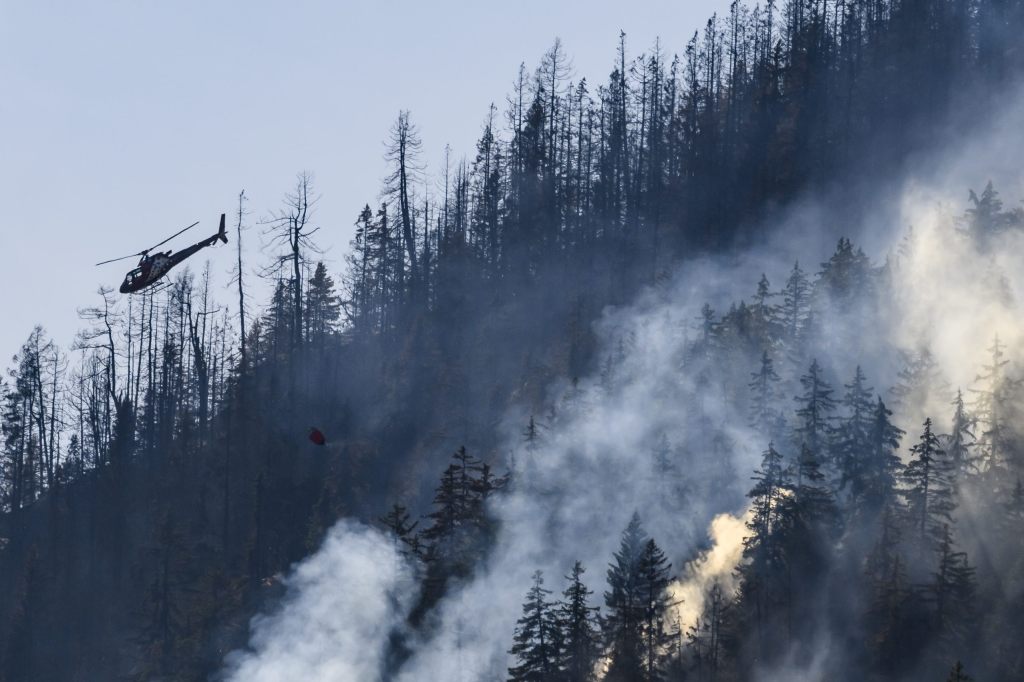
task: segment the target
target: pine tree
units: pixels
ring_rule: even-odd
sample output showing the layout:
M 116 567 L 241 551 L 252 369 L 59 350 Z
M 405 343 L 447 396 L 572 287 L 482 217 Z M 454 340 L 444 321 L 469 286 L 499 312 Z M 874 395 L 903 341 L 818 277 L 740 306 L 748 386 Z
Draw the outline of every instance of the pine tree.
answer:
M 1009 211 L 1003 211 L 1003 203 L 994 187 L 992 182 L 988 181 L 980 196 L 972 190 L 969 191 L 969 200 L 971 204 L 962 219 L 964 226 L 963 231 L 983 251 L 988 250 L 999 235 L 1013 228 L 1019 228 L 1024 222 L 1024 214 L 1019 207 Z
M 449 579 L 467 576 L 489 547 L 494 535 L 493 523 L 487 514 L 485 502 L 492 492 L 505 484 L 505 477 L 497 478 L 492 475 L 489 467 L 470 455 L 463 446 L 452 455 L 452 461 L 443 473 L 433 499 L 434 508 L 427 516 L 431 523 L 418 535 L 422 545 L 422 555 L 427 565 L 424 586 L 419 606 L 415 609 L 412 617 L 414 621 L 425 614 L 427 608 L 440 598 Z
M 759 645 L 766 652 L 769 645 L 766 639 L 771 633 L 769 621 L 785 600 L 787 576 L 785 569 L 782 516 L 785 510 L 786 498 L 791 494 L 792 486 L 788 471 L 783 467 L 782 457 L 771 443 L 763 454 L 761 466 L 754 474 L 754 485 L 748 493 L 751 503 L 752 515 L 746 526 L 750 534 L 743 541 L 743 557 L 747 560 L 737 569 L 741 578 L 740 599 L 748 618 L 753 620 Z
M 819 458 L 823 455 L 833 433 L 831 422 L 831 414 L 837 405 L 832 397 L 833 390 L 823 377 L 823 371 L 815 358 L 811 364 L 806 375 L 799 377 L 804 393 L 795 398 L 799 406 L 796 412 L 799 422 L 796 431 L 796 442 L 805 443 Z
M 569 583 L 558 606 L 562 641 L 560 665 L 565 682 L 588 682 L 594 679 L 593 674 L 594 668 L 599 652 L 599 643 L 596 622 L 598 608 L 589 606 L 589 598 L 593 593 L 582 581 L 582 574 L 586 571 L 578 560 L 566 578 Z
M 836 532 L 839 519 L 838 508 L 831 490 L 821 469 L 821 462 L 805 444 L 801 449 L 797 465 L 798 471 L 796 484 L 793 489 L 793 494 L 786 500 L 790 513 L 789 523 L 803 529 L 805 536 L 813 535 L 820 536 L 820 540 L 825 540 Z
M 642 602 L 642 647 L 644 671 L 645 675 L 642 679 L 649 682 L 660 679 L 661 653 L 667 642 L 667 636 L 664 625 L 666 615 L 670 602 L 667 590 L 669 582 L 669 572 L 671 567 L 662 551 L 653 539 L 647 539 L 637 567 L 638 586 Z
M 422 537 L 427 543 L 427 557 L 429 561 L 439 563 L 439 569 L 458 575 L 463 575 L 470 569 L 476 555 L 482 551 L 480 530 L 485 524 L 482 518 L 484 511 L 480 487 L 481 481 L 479 475 L 484 467 L 462 446 L 453 454 L 452 461 L 442 475 L 441 481 L 435 492 L 433 502 L 435 509 L 426 516 L 432 521 L 431 525 L 423 530 Z
M 1002 488 L 1006 478 L 1004 474 L 1013 455 L 1010 441 L 1012 431 L 1009 424 L 1011 402 L 1018 383 L 1007 376 L 1006 367 L 1010 362 L 1005 359 L 1005 347 L 997 335 L 988 351 L 991 355 L 991 363 L 983 366 L 983 372 L 975 379 L 982 384 L 979 389 L 971 389 L 977 398 L 972 410 L 980 429 L 976 443 L 976 454 L 981 473 L 985 478 L 990 494 L 1002 495 L 1007 492 Z
M 537 423 L 534 416 L 531 414 L 527 424 L 522 433 L 522 441 L 525 452 L 525 461 L 522 466 L 528 482 L 533 482 L 537 474 L 537 464 L 536 457 L 542 443 L 541 425 Z
M 976 585 L 974 568 L 970 566 L 965 552 L 955 550 L 949 525 L 943 526 L 937 553 L 938 562 L 927 590 L 933 610 L 935 626 L 941 637 L 952 644 L 964 645 L 972 635 L 975 619 L 975 601 Z
M 786 337 L 790 343 L 795 345 L 801 335 L 810 312 L 810 286 L 807 277 L 796 261 L 782 292 L 783 301 L 780 312 L 781 321 Z
M 878 397 L 873 414 L 870 439 L 861 470 L 860 485 L 850 489 L 853 499 L 858 510 L 872 514 L 884 508 L 893 496 L 896 480 L 902 468 L 902 463 L 897 453 L 904 432 L 891 423 L 892 412 L 887 408 L 882 400 Z
M 839 240 L 836 250 L 828 262 L 821 264 L 822 269 L 815 284 L 815 289 L 826 294 L 831 305 L 835 306 L 842 310 L 847 310 L 852 301 L 870 292 L 872 283 L 870 261 L 860 248 L 854 249 L 850 240 L 844 237 Z
M 725 628 L 730 606 L 724 595 L 720 584 L 716 580 L 705 595 L 703 609 L 695 624 L 688 629 L 686 635 L 693 657 L 698 679 L 712 681 L 717 680 L 725 649 Z
M 558 664 L 561 641 L 561 634 L 553 603 L 546 599 L 551 592 L 543 587 L 543 579 L 542 572 L 538 570 L 533 575 L 533 584 L 527 595 L 522 608 L 522 615 L 518 621 L 514 636 L 514 643 L 509 653 L 515 657 L 517 663 L 508 669 L 510 682 L 554 682 L 559 679 L 559 668 Z
M 859 364 L 850 383 L 845 385 L 846 391 L 842 403 L 847 413 L 839 428 L 834 460 L 840 475 L 840 487 L 858 491 L 864 488 L 864 462 L 866 453 L 870 450 L 870 446 L 874 414 L 876 407 L 871 398 L 872 388 L 866 386 L 866 380 Z
M 322 262 L 318 262 L 313 275 L 307 286 L 306 297 L 306 311 L 305 320 L 307 327 L 306 333 L 314 348 L 322 351 L 328 337 L 336 331 L 338 322 L 340 318 L 340 303 L 334 288 L 334 281 L 327 273 L 326 268 Z
M 959 388 L 953 401 L 954 411 L 950 433 L 946 440 L 946 450 L 949 456 L 955 481 L 964 475 L 974 472 L 976 468 L 975 458 L 971 450 L 974 444 L 973 421 L 966 411 L 962 392 Z
M 904 492 L 907 502 L 907 513 L 921 548 L 941 542 L 943 529 L 952 522 L 951 515 L 955 505 L 951 479 L 951 468 L 945 452 L 941 449 L 939 437 L 933 433 L 931 418 L 924 422 L 924 428 L 918 443 L 910 449 L 911 459 L 902 472 L 902 478 L 908 488 Z
M 401 550 L 404 555 L 418 557 L 421 551 L 419 537 L 415 532 L 419 522 L 417 521 L 410 523 L 410 514 L 403 505 L 395 503 L 385 516 L 380 517 L 379 521 L 392 532 L 395 538 L 401 545 Z
M 782 455 L 776 451 L 773 444 L 769 443 L 768 448 L 763 452 L 761 467 L 755 473 L 753 479 L 755 483 L 747 495 L 752 501 L 753 515 L 747 526 L 753 533 L 747 540 L 748 547 L 770 545 L 783 501 L 790 491 L 791 483 L 787 472 L 783 466 Z
M 772 438 L 778 434 L 781 418 L 774 406 L 776 398 L 776 386 L 780 379 L 773 366 L 773 361 L 767 350 L 763 350 L 759 369 L 751 374 L 751 381 L 748 385 L 751 390 L 751 400 L 750 415 L 751 425 L 763 436 Z
M 778 338 L 780 323 L 778 318 L 779 310 L 778 306 L 771 304 L 769 300 L 778 295 L 770 291 L 770 283 L 765 274 L 762 273 L 750 308 L 751 320 L 751 336 L 755 339 L 766 349 L 768 345 Z
M 645 668 L 643 630 L 645 601 L 640 582 L 639 567 L 648 539 L 642 527 L 638 513 L 634 513 L 622 536 L 619 549 L 614 555 L 614 560 L 607 572 L 608 591 L 604 595 L 607 610 L 603 624 L 606 652 L 611 662 L 605 679 L 611 682 L 643 679 Z

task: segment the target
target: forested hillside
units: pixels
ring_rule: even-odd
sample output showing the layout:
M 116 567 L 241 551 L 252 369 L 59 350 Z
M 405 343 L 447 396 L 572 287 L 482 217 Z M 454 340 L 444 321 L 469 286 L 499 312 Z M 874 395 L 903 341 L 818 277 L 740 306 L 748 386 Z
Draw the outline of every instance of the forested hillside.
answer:
M 317 242 L 316 197 L 331 191 L 303 172 L 278 205 L 258 215 L 240 193 L 229 248 L 264 237 L 263 261 L 247 263 L 238 248 L 234 274 L 183 271 L 162 287 L 126 297 L 104 290 L 82 309 L 83 330 L 67 348 L 33 329 L 2 383 L 1 680 L 508 679 L 512 680 L 1013 679 L 1021 676 L 1024 445 L 1018 432 L 1023 337 L 1017 307 L 1024 215 L 982 177 L 958 188 L 954 207 L 891 213 L 916 163 L 942 163 L 944 146 L 993 127 L 1016 101 L 1024 4 L 1016 0 L 772 0 L 756 7 L 734 2 L 685 45 L 632 46 L 620 35 L 607 78 L 583 80 L 557 39 L 535 69 L 520 68 L 506 103 L 484 107 L 476 149 L 427 173 L 412 113 L 400 112 L 387 137 L 388 175 L 379 198 L 352 212 L 358 230 L 340 272 L 329 271 Z M 319 574 L 346 588 L 322 619 L 305 619 L 303 646 L 274 658 L 276 637 L 301 630 L 289 614 L 325 589 Z M 812 232 L 786 232 L 787 217 L 806 204 L 823 206 Z M 899 248 L 866 256 L 856 238 L 872 219 L 872 237 Z M 253 300 L 255 276 L 272 283 L 270 301 Z M 344 630 L 380 621 L 376 638 Z

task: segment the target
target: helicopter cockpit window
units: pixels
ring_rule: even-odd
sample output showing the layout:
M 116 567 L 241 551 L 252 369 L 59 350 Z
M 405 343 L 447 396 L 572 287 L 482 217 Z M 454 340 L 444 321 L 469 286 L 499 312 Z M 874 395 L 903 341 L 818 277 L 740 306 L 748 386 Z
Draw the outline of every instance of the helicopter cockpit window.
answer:
M 126 278 L 126 282 L 133 283 L 142 276 L 142 268 L 137 268 L 127 273 Z

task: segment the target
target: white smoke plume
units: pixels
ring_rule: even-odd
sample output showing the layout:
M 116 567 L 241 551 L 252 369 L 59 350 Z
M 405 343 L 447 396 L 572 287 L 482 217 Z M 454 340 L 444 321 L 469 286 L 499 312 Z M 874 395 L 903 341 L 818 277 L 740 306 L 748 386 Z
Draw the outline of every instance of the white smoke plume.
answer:
M 679 623 L 684 630 L 694 625 L 703 612 L 707 591 L 716 583 L 727 596 L 735 594 L 739 581 L 735 569 L 742 559 L 744 538 L 748 532 L 746 525 L 753 515 L 749 508 L 742 516 L 725 513 L 717 515 L 712 521 L 709 530 L 712 546 L 687 565 L 681 577 L 669 585 L 670 598 L 675 607 Z
M 232 682 L 279 682 L 286 680 L 365 681 L 379 679 L 390 633 L 403 622 L 417 594 L 413 573 L 398 551 L 393 540 L 375 530 L 344 519 L 331 529 L 319 551 L 297 565 L 285 581 L 287 592 L 278 612 L 253 619 L 249 650 L 232 652 L 227 659 L 223 679 Z

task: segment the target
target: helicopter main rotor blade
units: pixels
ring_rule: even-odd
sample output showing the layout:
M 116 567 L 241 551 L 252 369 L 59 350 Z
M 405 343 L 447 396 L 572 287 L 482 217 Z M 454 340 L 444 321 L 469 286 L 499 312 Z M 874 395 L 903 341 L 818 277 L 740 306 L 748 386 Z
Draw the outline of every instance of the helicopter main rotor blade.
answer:
M 197 221 L 187 227 L 177 232 L 159 243 L 140 252 L 122 257 L 103 261 L 95 265 L 97 266 L 119 261 L 138 256 L 146 255 L 152 250 L 164 244 L 179 235 L 199 224 L 199 221 Z
M 129 255 L 122 257 L 117 258 L 103 261 L 94 265 L 98 266 L 123 260 L 136 257 L 144 254 L 146 252 L 141 252 Z
M 177 236 L 194 227 L 200 223 L 197 221 L 185 228 L 179 231 L 157 244 L 147 249 L 141 253 L 147 253 L 152 250 L 166 243 Z

